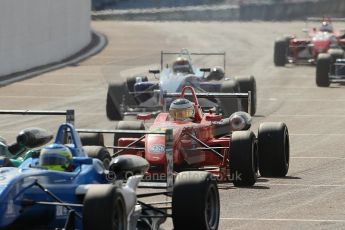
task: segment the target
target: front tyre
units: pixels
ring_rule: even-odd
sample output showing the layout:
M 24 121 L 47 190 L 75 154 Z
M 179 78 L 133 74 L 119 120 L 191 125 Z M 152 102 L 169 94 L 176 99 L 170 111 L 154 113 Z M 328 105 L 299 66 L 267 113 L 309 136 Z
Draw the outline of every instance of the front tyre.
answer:
M 182 172 L 177 175 L 174 186 L 172 201 L 172 213 L 174 228 L 176 230 L 187 229 L 210 230 L 214 230 L 218 229 L 220 214 L 220 207 L 219 194 L 216 180 L 211 173 L 203 172 L 190 171 L 188 172 Z
M 230 169 L 231 175 L 233 179 L 233 184 L 236 186 L 250 186 L 254 185 L 257 179 L 257 161 L 256 157 L 257 147 L 255 141 L 255 134 L 251 131 L 236 131 L 232 133 L 230 144 Z
M 275 66 L 285 66 L 287 59 L 288 46 L 289 46 L 288 42 L 286 38 L 282 38 L 277 40 L 276 39 L 274 46 L 274 62 Z
M 91 185 L 88 190 L 85 196 L 83 208 L 83 216 L 82 221 L 84 230 L 93 230 L 97 229 L 108 230 L 126 230 L 127 228 L 126 208 L 124 199 L 122 195 L 115 186 L 111 185 Z
M 317 59 L 316 66 L 316 82 L 317 86 L 322 87 L 328 87 L 330 84 L 329 76 L 331 68 L 332 60 L 332 58 L 330 54 L 326 53 L 321 53 L 323 54 L 319 54 Z

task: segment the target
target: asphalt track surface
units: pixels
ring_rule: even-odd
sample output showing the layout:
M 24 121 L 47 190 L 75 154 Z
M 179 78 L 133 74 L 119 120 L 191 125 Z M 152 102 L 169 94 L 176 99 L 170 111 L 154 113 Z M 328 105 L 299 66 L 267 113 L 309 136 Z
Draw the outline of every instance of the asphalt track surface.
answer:
M 291 162 L 288 176 L 280 179 L 261 178 L 253 188 L 236 188 L 229 184 L 220 184 L 221 206 L 220 229 L 345 229 L 345 166 L 345 86 L 333 85 L 328 88 L 318 88 L 315 84 L 315 67 L 290 65 L 279 69 L 273 65 L 273 42 L 276 37 L 285 34 L 295 34 L 302 35 L 303 22 L 279 23 L 254 22 L 246 23 L 202 23 L 198 22 L 188 23 L 179 22 L 159 23 L 133 22 L 93 22 L 94 29 L 108 36 L 109 44 L 102 52 L 76 66 L 72 66 L 9 85 L 0 89 L 0 108 L 5 109 L 76 110 L 76 126 L 80 128 L 114 128 L 114 122 L 108 121 L 105 114 L 105 100 L 108 81 L 122 81 L 125 77 L 138 73 L 146 73 L 148 68 L 159 68 L 159 54 L 161 50 L 177 51 L 184 47 L 196 52 L 225 51 L 227 54 L 227 76 L 252 75 L 256 76 L 258 91 L 258 110 L 254 122 L 253 130 L 257 129 L 259 123 L 265 121 L 283 121 L 288 125 L 291 143 Z M 2 115 L 1 124 L 2 135 L 11 142 L 21 128 L 37 126 L 54 131 L 63 118 L 10 116 Z M 199 59 L 200 63 L 211 63 L 206 59 Z

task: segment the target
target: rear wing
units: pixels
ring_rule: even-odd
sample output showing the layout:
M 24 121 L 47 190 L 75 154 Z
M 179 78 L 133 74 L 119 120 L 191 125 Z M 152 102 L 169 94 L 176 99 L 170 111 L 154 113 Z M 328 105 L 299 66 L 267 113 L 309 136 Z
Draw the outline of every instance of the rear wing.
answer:
M 173 162 L 173 129 L 167 129 L 164 131 L 157 131 L 135 130 L 112 130 L 90 129 L 77 129 L 76 131 L 79 133 L 91 133 L 114 134 L 143 134 L 137 140 L 124 147 L 116 146 L 104 146 L 107 148 L 116 149 L 120 149 L 111 157 L 116 157 L 120 153 L 127 149 L 136 150 L 143 150 L 146 148 L 134 147 L 133 146 L 146 137 L 144 136 L 148 134 L 165 135 L 165 151 L 167 162 L 167 169 L 166 184 L 163 186 L 159 186 L 161 188 L 166 188 L 168 192 L 172 192 L 173 188 L 174 179 Z M 158 187 L 159 184 L 163 183 L 157 183 L 152 186 L 152 182 L 150 187 Z M 140 187 L 145 187 L 145 183 L 140 183 Z
M 65 116 L 66 118 L 66 123 L 69 123 L 73 125 L 75 121 L 75 112 L 74 110 L 58 111 L 53 111 L 35 110 L 0 110 L 0 114 L 11 115 L 42 115 L 61 116 Z
M 190 53 L 187 49 L 183 49 L 179 52 L 175 52 L 161 51 L 161 61 L 160 59 L 161 65 L 161 70 L 163 70 L 164 60 L 164 56 L 167 55 L 184 55 L 189 56 L 189 60 L 191 64 L 192 63 L 191 56 L 223 56 L 223 68 L 225 73 L 226 63 L 226 53 L 224 52 L 200 52 L 194 53 L 196 52 Z
M 307 21 L 312 22 L 320 22 L 324 21 L 335 22 L 345 22 L 345 18 L 337 18 L 321 17 L 309 17 L 308 16 Z
M 322 17 L 308 17 L 307 19 L 306 17 L 305 26 L 306 28 L 302 30 L 305 32 L 308 32 L 309 30 L 308 28 L 307 30 L 308 26 L 309 28 L 308 23 L 316 22 L 320 23 L 324 21 L 331 23 L 336 22 L 345 22 L 345 18 L 338 18 Z M 342 28 L 340 31 L 344 31 Z

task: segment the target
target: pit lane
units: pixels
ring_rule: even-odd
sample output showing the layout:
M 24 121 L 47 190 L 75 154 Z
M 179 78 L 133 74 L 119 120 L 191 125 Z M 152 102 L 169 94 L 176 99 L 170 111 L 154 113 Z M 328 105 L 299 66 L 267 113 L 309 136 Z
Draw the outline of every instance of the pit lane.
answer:
M 272 22 L 227 23 L 175 22 L 163 23 L 133 22 L 105 22 L 93 22 L 94 29 L 108 36 L 109 44 L 102 52 L 76 66 L 72 66 L 9 85 L 0 89 L 0 109 L 63 110 L 76 109 L 76 126 L 82 128 L 95 128 L 110 129 L 114 127 L 114 122 L 108 121 L 105 114 L 105 104 L 107 85 L 109 81 L 121 81 L 132 74 L 146 73 L 148 68 L 159 68 L 159 55 L 161 50 L 177 51 L 184 47 L 196 52 L 223 51 L 227 52 L 227 76 L 252 75 L 256 77 L 258 89 L 258 110 L 254 122 L 253 130 L 257 130 L 258 124 L 264 121 L 284 121 L 288 125 L 291 141 L 291 162 L 288 176 L 280 179 L 261 178 L 253 188 L 236 188 L 229 184 L 220 184 L 221 212 L 220 229 L 345 229 L 344 209 L 345 205 L 345 166 L 345 95 L 344 86 L 334 84 L 329 88 L 317 88 L 315 82 L 315 67 L 310 66 L 294 65 L 278 68 L 273 65 L 273 45 L 275 37 L 286 34 L 304 35 L 301 31 L 305 22 L 278 23 Z M 35 126 L 46 128 L 54 132 L 63 118 L 51 117 L 23 117 L 3 116 L 1 120 L 2 135 L 11 142 L 20 129 Z M 208 58 L 199 62 L 208 63 Z M 167 223 L 166 228 L 171 228 L 171 223 Z

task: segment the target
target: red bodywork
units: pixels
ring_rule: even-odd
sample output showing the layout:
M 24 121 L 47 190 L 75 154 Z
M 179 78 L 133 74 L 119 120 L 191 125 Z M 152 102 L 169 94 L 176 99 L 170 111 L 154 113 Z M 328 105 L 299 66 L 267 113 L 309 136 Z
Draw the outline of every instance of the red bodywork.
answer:
M 210 171 L 218 175 L 221 180 L 226 180 L 225 175 L 229 174 L 228 170 L 230 136 L 215 137 L 216 125 L 222 120 L 221 116 L 211 113 L 207 113 L 203 114 L 200 108 L 194 91 L 192 87 L 187 86 L 182 90 L 181 97 L 184 97 L 184 93 L 187 89 L 191 90 L 194 98 L 195 114 L 193 121 L 174 121 L 169 115 L 169 113 L 161 113 L 155 118 L 154 122 L 149 128 L 150 131 L 164 131 L 167 129 L 173 129 L 173 166 L 175 172 L 184 171 L 191 169 L 197 169 Z M 139 146 L 144 147 L 144 150 L 126 150 L 121 154 L 134 154 L 144 157 L 150 164 L 149 174 L 166 174 L 167 162 L 165 151 L 165 136 L 156 134 L 146 134 L 145 138 L 141 140 Z M 120 138 L 118 146 L 127 146 L 139 138 Z M 216 147 L 217 154 L 209 149 L 205 148 L 205 145 L 200 145 L 197 140 L 193 139 L 190 135 L 192 135 L 205 144 L 210 147 Z M 230 126 L 228 123 L 228 129 L 230 134 Z
M 313 27 L 308 33 L 306 38 L 297 38 L 294 36 L 289 39 L 289 43 L 288 56 L 294 62 L 302 59 L 315 60 L 319 53 L 326 53 L 331 47 L 335 45 L 339 47 L 345 47 L 345 43 L 344 34 L 339 30 L 334 30 L 331 32 L 324 32 L 317 29 Z M 301 51 L 307 51 L 303 55 Z M 305 55 L 307 53 L 310 55 Z

